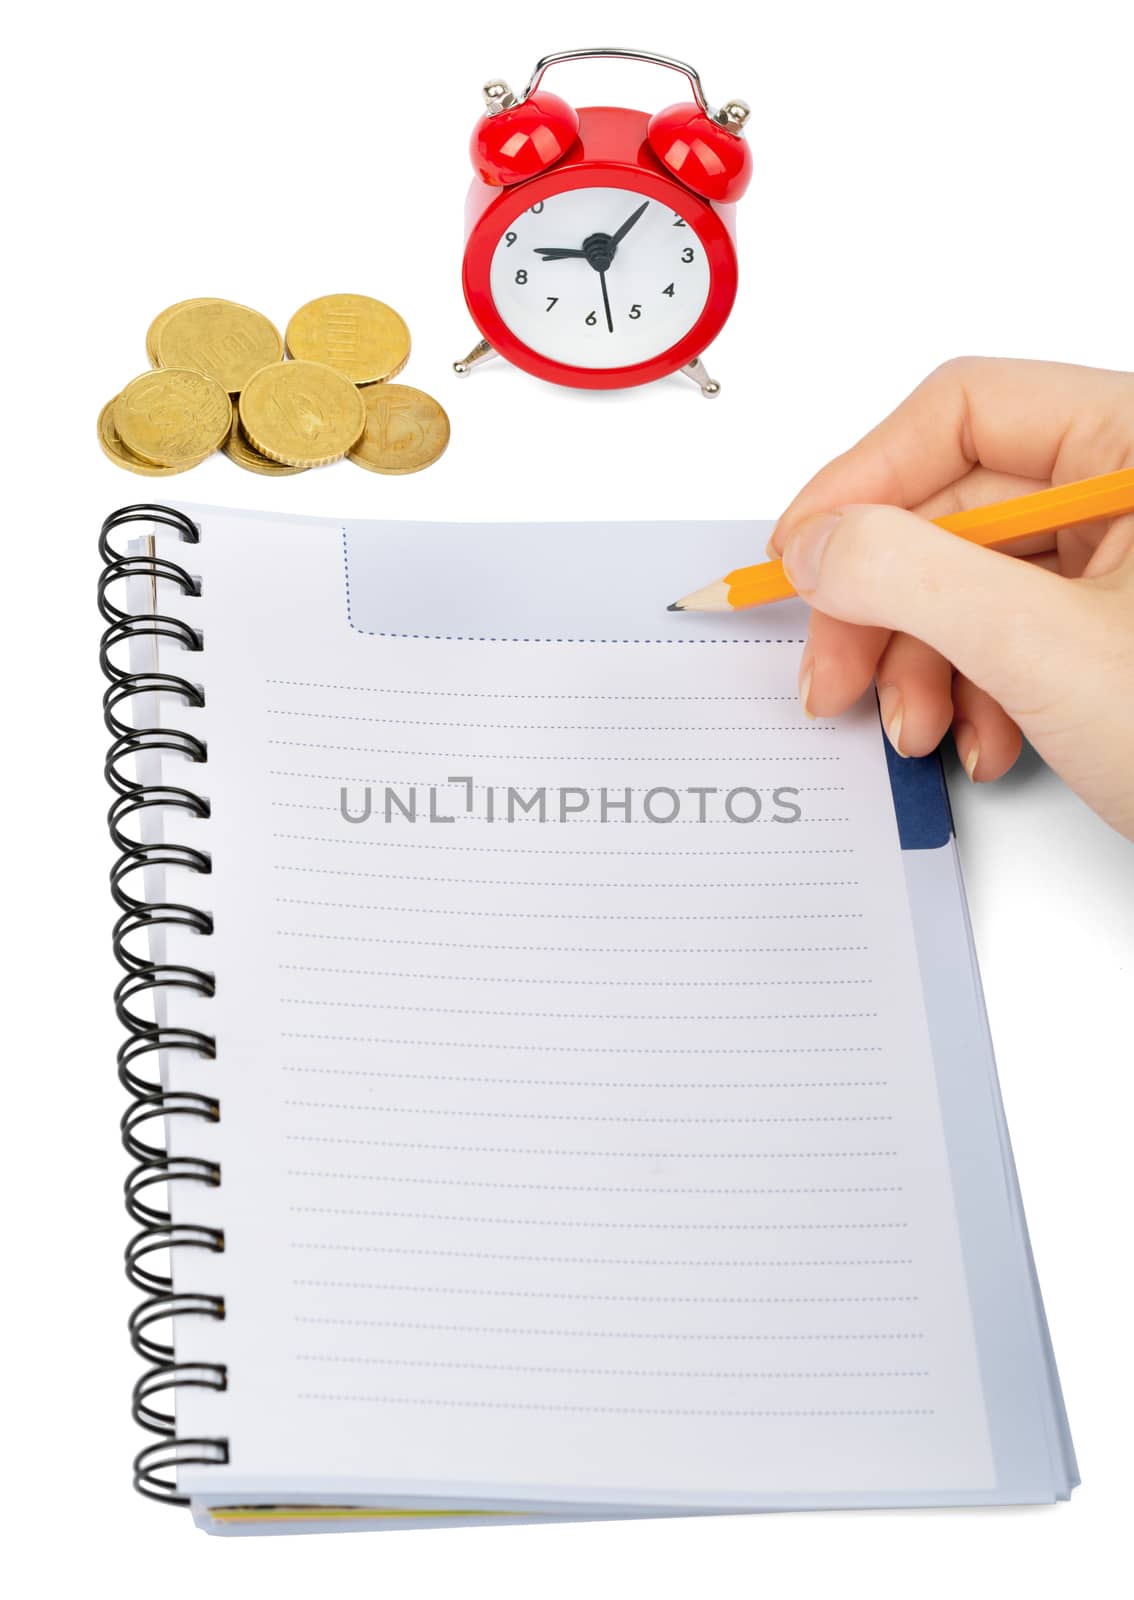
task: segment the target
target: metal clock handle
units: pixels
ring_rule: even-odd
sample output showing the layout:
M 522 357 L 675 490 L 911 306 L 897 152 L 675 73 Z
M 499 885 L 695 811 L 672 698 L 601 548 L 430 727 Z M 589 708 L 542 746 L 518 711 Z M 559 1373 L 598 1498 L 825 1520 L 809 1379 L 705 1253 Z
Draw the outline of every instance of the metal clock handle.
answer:
M 693 67 L 674 58 L 659 54 L 616 47 L 575 49 L 551 53 L 538 61 L 529 81 L 519 98 L 522 103 L 535 92 L 543 76 L 550 67 L 567 61 L 589 59 L 611 59 L 630 60 L 672 69 L 686 77 L 701 110 L 711 113 L 698 73 Z
M 717 110 L 708 103 L 698 72 L 691 65 L 661 54 L 618 47 L 594 47 L 561 51 L 547 55 L 538 61 L 526 86 L 519 97 L 512 99 L 512 104 L 522 104 L 535 92 L 545 73 L 551 66 L 570 61 L 590 59 L 614 59 L 660 66 L 677 72 L 687 79 L 699 109 L 722 126 L 736 133 L 740 132 L 749 114 L 749 108 L 745 102 L 733 99 Z M 506 100 L 495 109 L 508 109 Z

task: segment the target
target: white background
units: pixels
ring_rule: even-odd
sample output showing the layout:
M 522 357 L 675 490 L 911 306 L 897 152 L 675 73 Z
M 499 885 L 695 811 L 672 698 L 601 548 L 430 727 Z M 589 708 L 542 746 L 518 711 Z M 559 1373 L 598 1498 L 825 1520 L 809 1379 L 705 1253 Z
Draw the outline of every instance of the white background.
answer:
M 941 359 L 971 351 L 1131 366 L 1131 9 L 1117 0 L 937 0 L 718 7 L 605 0 L 561 10 L 199 0 L 186 8 L 122 1 L 113 7 L 28 7 L 6 25 L 6 289 L 4 319 L 7 822 L 4 880 L 10 986 L 5 1017 L 6 1254 L 5 1557 L 30 1564 L 20 1591 L 53 1595 L 82 1585 L 175 1597 L 348 1593 L 434 1596 L 621 1595 L 924 1596 L 1111 1592 L 1129 1483 L 1129 1143 L 1134 855 L 1030 760 L 997 789 L 953 793 L 1014 1144 L 1085 1482 L 1069 1506 L 1019 1512 L 865 1514 L 221 1543 L 130 1492 L 126 1315 L 113 1027 L 93 599 L 97 521 L 115 505 L 173 491 L 201 501 L 382 517 L 767 516 Z M 497 363 L 458 385 L 448 364 L 474 341 L 458 284 L 467 137 L 490 73 L 521 83 L 541 52 L 603 40 L 655 48 L 696 62 L 712 99 L 749 98 L 757 177 L 740 213 L 743 276 L 738 310 L 708 361 L 725 392 L 711 405 L 678 378 L 647 392 L 599 397 L 550 390 Z M 439 467 L 407 480 L 376 478 L 347 464 L 276 482 L 243 474 L 221 457 L 170 483 L 127 477 L 100 456 L 93 429 L 100 404 L 145 366 L 143 332 L 158 309 L 185 296 L 222 295 L 257 306 L 281 325 L 306 298 L 337 289 L 376 294 L 404 313 L 416 341 L 406 380 L 436 392 L 452 414 L 453 444 Z M 578 66 L 548 83 L 571 98 L 657 106 L 684 95 L 681 82 L 649 68 Z

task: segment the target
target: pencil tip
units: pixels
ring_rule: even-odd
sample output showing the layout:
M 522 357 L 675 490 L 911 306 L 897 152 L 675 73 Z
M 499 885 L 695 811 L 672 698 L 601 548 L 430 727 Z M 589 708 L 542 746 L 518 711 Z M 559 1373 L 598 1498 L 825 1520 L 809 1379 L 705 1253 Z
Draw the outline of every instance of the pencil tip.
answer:
M 686 612 L 717 611 L 729 609 L 728 586 L 724 579 L 686 595 L 666 608 L 671 611 Z

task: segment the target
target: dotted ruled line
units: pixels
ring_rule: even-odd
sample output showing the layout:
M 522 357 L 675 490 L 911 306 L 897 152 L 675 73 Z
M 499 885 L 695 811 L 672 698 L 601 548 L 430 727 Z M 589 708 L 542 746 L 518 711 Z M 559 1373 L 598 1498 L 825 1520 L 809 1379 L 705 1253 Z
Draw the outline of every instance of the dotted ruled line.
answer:
M 337 1242 L 291 1240 L 290 1247 L 297 1250 L 357 1255 L 412 1256 L 454 1260 L 493 1261 L 519 1264 L 681 1268 L 738 1269 L 872 1269 L 876 1267 L 905 1267 L 913 1265 L 912 1258 L 787 1259 L 757 1258 L 613 1258 L 582 1256 L 565 1256 L 469 1250 L 353 1244 Z
M 277 936 L 309 939 L 326 942 L 339 942 L 423 948 L 458 949 L 505 953 L 562 953 L 595 955 L 628 954 L 659 955 L 709 955 L 748 954 L 771 955 L 809 953 L 860 953 L 870 949 L 868 945 L 806 946 L 708 947 L 700 945 L 691 947 L 597 947 L 507 945 L 428 940 L 416 940 L 384 936 L 327 934 L 307 930 L 275 929 Z
M 910 1225 L 904 1221 L 841 1223 L 729 1223 L 612 1221 L 605 1219 L 506 1217 L 358 1208 L 293 1205 L 287 1209 L 295 1214 L 358 1217 L 481 1225 L 584 1229 L 593 1228 L 616 1231 L 655 1231 L 668 1232 L 674 1229 L 728 1233 L 758 1231 L 871 1231 L 904 1229 Z
M 873 986 L 874 978 L 747 979 L 743 980 L 659 980 L 541 977 L 534 977 L 511 974 L 475 974 L 406 972 L 392 969 L 363 969 L 307 965 L 294 963 L 277 963 L 278 970 L 325 975 L 341 975 L 396 979 L 404 981 L 495 983 L 548 986 L 685 989 L 727 989 L 760 987 Z
M 831 888 L 860 888 L 860 880 L 763 880 L 742 882 L 734 880 L 717 883 L 692 882 L 688 880 L 653 881 L 641 883 L 629 883 L 605 880 L 584 882 L 556 880 L 509 880 L 489 879 L 333 868 L 274 862 L 270 866 L 275 870 L 313 875 L 372 879 L 380 881 L 487 887 L 500 891 L 510 889 L 592 890 L 635 891 L 645 890 L 736 891 L 750 892 L 764 890 Z
M 356 1319 L 297 1315 L 292 1320 L 299 1324 L 321 1326 L 383 1328 L 392 1330 L 512 1336 L 631 1340 L 666 1342 L 724 1343 L 867 1342 L 922 1342 L 926 1336 L 921 1332 L 821 1333 L 769 1333 L 669 1332 L 626 1330 L 440 1324 L 391 1319 Z
M 627 852 L 620 849 L 604 850 L 554 846 L 530 847 L 506 845 L 448 844 L 421 837 L 410 839 L 368 838 L 315 835 L 275 831 L 272 838 L 306 843 L 315 842 L 385 850 L 422 848 L 469 853 L 480 853 L 626 859 Z M 744 848 L 733 850 L 634 850 L 631 858 L 668 858 L 679 862 L 687 859 L 811 855 L 851 855 L 856 853 L 854 847 L 790 848 L 774 849 Z M 273 801 L 272 806 L 291 809 L 308 809 L 338 813 L 338 808 L 310 803 Z
M 281 1030 L 280 1038 L 313 1040 L 340 1043 L 374 1043 L 401 1047 L 517 1051 L 527 1053 L 585 1055 L 710 1056 L 729 1056 L 821 1054 L 882 1053 L 882 1046 L 802 1047 L 715 1047 L 690 1046 L 682 1048 L 652 1047 L 549 1045 L 526 1043 L 407 1039 L 382 1036 L 335 1035 Z
M 700 735 L 719 733 L 759 733 L 780 732 L 814 734 L 833 734 L 838 731 L 834 724 L 815 722 L 776 724 L 702 725 L 595 724 L 585 723 L 546 724 L 491 722 L 457 722 L 447 719 L 396 718 L 288 708 L 268 707 L 267 715 L 306 717 L 314 719 L 383 724 L 390 726 L 463 728 L 480 731 L 595 732 L 687 734 Z
M 667 1014 L 605 1012 L 599 1013 L 550 1012 L 468 1007 L 421 1006 L 404 1003 L 370 1002 L 283 996 L 278 999 L 281 1005 L 326 1007 L 340 1009 L 372 1009 L 380 1011 L 430 1015 L 522 1019 L 527 1020 L 689 1022 L 744 1021 L 748 1022 L 777 1021 L 850 1020 L 874 1019 L 879 1015 L 876 1011 L 786 1013 L 736 1013 L 722 1019 L 721 1013 Z
M 302 1278 L 294 1278 L 293 1286 L 303 1288 L 338 1289 L 418 1294 L 423 1293 L 454 1296 L 611 1303 L 705 1305 L 847 1305 L 912 1304 L 920 1301 L 919 1295 L 820 1296 L 696 1296 L 642 1295 L 520 1289 L 487 1288 L 480 1286 L 431 1285 Z
M 753 1160 L 868 1160 L 897 1158 L 899 1151 L 892 1149 L 815 1151 L 655 1151 L 597 1150 L 544 1147 L 488 1146 L 417 1141 L 404 1141 L 353 1136 L 334 1136 L 303 1134 L 286 1134 L 285 1141 L 329 1145 L 437 1152 L 527 1156 L 531 1155 L 587 1159 L 748 1161 Z
M 414 789 L 427 789 L 431 786 L 441 789 L 448 787 L 449 779 L 427 778 L 347 778 L 343 777 L 342 782 L 369 784 L 403 784 Z M 846 795 L 846 784 L 792 784 L 800 795 Z M 272 800 L 272 806 L 286 806 L 289 810 L 310 811 L 340 811 L 335 805 L 314 805 L 297 800 Z M 272 766 L 269 770 L 271 778 L 337 778 L 338 773 L 296 773 L 282 766 Z M 498 795 L 504 784 L 472 784 L 473 794 L 489 794 L 493 789 Z M 631 795 L 647 795 L 654 791 L 645 787 L 636 787 L 631 784 L 619 784 L 619 789 L 629 789 Z M 456 779 L 462 789 L 470 786 L 466 778 Z M 623 827 L 630 825 L 623 818 L 616 826 Z M 519 815 L 514 821 L 532 821 Z M 650 826 L 665 827 L 664 821 Z M 553 784 L 545 784 L 546 789 L 553 789 Z M 364 826 L 356 821 L 353 827 Z M 466 818 L 457 818 L 458 823 Z M 772 855 L 782 851 L 771 851 Z M 791 854 L 786 850 L 781 854 Z
M 595 1368 L 589 1367 L 439 1360 L 298 1352 L 292 1358 L 297 1361 L 324 1364 L 389 1368 L 488 1372 L 559 1376 L 610 1378 L 634 1378 L 721 1381 L 773 1381 L 922 1379 L 930 1376 L 928 1369 L 839 1370 L 798 1371 L 782 1370 L 730 1371 L 691 1369 Z
M 669 1090 L 701 1092 L 727 1090 L 750 1090 L 754 1091 L 855 1089 L 888 1087 L 888 1080 L 783 1080 L 754 1083 L 749 1080 L 729 1081 L 696 1080 L 692 1081 L 664 1081 L 593 1079 L 532 1078 L 530 1074 L 525 1076 L 481 1075 L 425 1073 L 378 1069 L 353 1069 L 285 1063 L 280 1070 L 286 1073 L 433 1082 L 548 1088 L 587 1088 L 662 1091 Z
M 672 751 L 650 755 L 619 754 L 601 755 L 592 751 L 582 752 L 458 752 L 417 749 L 411 750 L 313 741 L 267 738 L 265 744 L 286 748 L 404 756 L 414 759 L 434 758 L 448 761 L 477 760 L 491 761 L 508 760 L 583 762 L 658 762 L 681 761 L 744 763 L 747 767 L 756 762 L 841 762 L 841 755 L 808 755 L 796 753 L 740 752 L 707 753 Z
M 703 922 L 738 922 L 784 920 L 863 920 L 864 913 L 826 913 L 818 912 L 796 913 L 753 913 L 725 914 L 679 913 L 673 914 L 655 913 L 522 912 L 507 910 L 443 907 L 391 906 L 283 896 L 276 896 L 276 902 L 282 904 L 354 910 L 402 915 L 436 915 L 561 921 L 584 920 L 590 921 Z
M 639 1416 L 786 1419 L 817 1419 L 879 1417 L 923 1417 L 936 1415 L 932 1408 L 877 1408 L 806 1410 L 802 1409 L 757 1409 L 663 1408 L 457 1399 L 320 1392 L 297 1392 L 296 1400 L 329 1403 L 358 1403 L 407 1407 L 433 1407 L 455 1409 L 482 1409 L 547 1413 L 604 1414 Z
M 624 1126 L 699 1126 L 814 1125 L 888 1123 L 894 1120 L 891 1114 L 790 1116 L 741 1116 L 667 1117 L 632 1115 L 623 1116 L 587 1113 L 519 1112 L 497 1109 L 487 1110 L 459 1107 L 377 1105 L 365 1102 L 325 1102 L 285 1097 L 282 1103 L 292 1109 L 345 1111 L 394 1116 L 457 1117 L 490 1121 L 560 1122 Z
M 782 825 L 794 827 L 846 823 L 854 820 L 847 816 L 799 816 L 784 825 L 780 819 L 762 815 L 745 822 L 735 822 L 725 817 L 702 821 L 695 817 L 675 817 L 667 823 L 655 823 L 646 818 L 628 818 L 617 822 L 597 816 L 573 815 L 564 820 L 550 814 L 542 819 L 535 815 L 517 816 L 507 820 L 499 815 L 491 816 L 485 811 L 454 815 L 447 823 L 430 824 L 423 816 L 418 823 L 391 823 L 400 831 L 451 825 L 458 828 L 469 828 L 478 822 L 493 828 L 500 834 L 509 828 L 525 827 L 558 830 L 588 826 L 651 829 L 691 826 L 702 828 L 768 827 Z M 699 854 L 681 849 L 670 853 L 676 858 Z M 729 854 L 746 855 L 753 853 L 746 850 L 734 852 L 704 852 L 704 854 Z M 374 826 L 385 830 L 386 823 L 375 816 Z M 630 855 L 631 850 L 604 852 L 612 856 L 617 854 Z M 312 806 L 307 809 L 337 810 L 333 807 Z M 347 779 L 351 782 L 371 783 L 370 779 Z M 648 854 L 633 848 L 633 856 Z M 472 844 L 453 848 L 482 848 Z M 631 793 L 644 793 L 648 791 L 631 789 Z M 385 839 L 370 841 L 384 845 Z M 322 775 L 295 774 L 301 777 Z M 582 852 L 588 854 L 602 854 L 602 852 Z M 772 850 L 770 854 L 787 853 Z
M 441 789 L 449 786 L 450 779 L 433 776 L 428 778 L 381 775 L 348 775 L 286 769 L 268 769 L 269 776 L 315 781 L 332 781 L 375 786 L 380 785 L 398 785 L 410 788 L 426 789 L 433 787 Z M 846 793 L 847 784 L 814 785 L 799 783 L 791 786 L 801 794 Z M 473 782 L 471 788 L 473 793 L 499 792 L 506 786 L 503 782 L 483 784 Z M 628 791 L 632 794 L 649 794 L 660 786 L 635 786 L 619 784 L 615 787 L 621 792 Z M 524 821 L 540 822 L 538 817 L 515 816 L 513 820 L 514 825 Z M 690 818 L 690 824 L 703 826 L 724 825 L 711 822 L 701 822 L 699 818 Z M 649 826 L 675 826 L 682 819 L 678 818 L 669 824 L 649 822 Z M 621 828 L 634 824 L 621 818 L 616 825 Z M 470 786 L 465 778 L 459 780 L 461 788 L 467 790 Z M 799 826 L 800 818 L 788 823 L 780 823 L 785 826 Z M 728 826 L 748 826 L 748 823 L 737 823 L 730 820 Z M 456 817 L 456 822 L 471 820 L 467 815 Z M 555 784 L 545 784 L 541 786 L 554 791 Z M 829 760 L 842 759 L 836 757 L 823 757 L 818 759 Z M 316 809 L 338 810 L 334 806 Z M 760 816 L 752 821 L 769 820 Z M 285 804 L 274 800 L 273 804 Z M 608 820 L 604 825 L 612 825 Z
M 738 1197 L 899 1194 L 904 1192 L 904 1185 L 811 1187 L 731 1187 L 651 1186 L 538 1183 L 446 1177 L 428 1177 L 289 1168 L 286 1173 L 289 1177 L 402 1184 L 421 1186 L 589 1194 L 671 1195 L 733 1198 Z
M 668 703 L 672 702 L 693 703 L 713 702 L 718 703 L 794 702 L 799 698 L 795 694 L 775 695 L 644 695 L 626 694 L 612 695 L 597 693 L 530 693 L 507 691 L 475 691 L 451 689 L 442 690 L 410 688 L 368 684 L 363 685 L 269 678 L 264 682 L 271 686 L 312 688 L 337 692 L 352 692 L 390 694 L 429 698 L 528 700 Z

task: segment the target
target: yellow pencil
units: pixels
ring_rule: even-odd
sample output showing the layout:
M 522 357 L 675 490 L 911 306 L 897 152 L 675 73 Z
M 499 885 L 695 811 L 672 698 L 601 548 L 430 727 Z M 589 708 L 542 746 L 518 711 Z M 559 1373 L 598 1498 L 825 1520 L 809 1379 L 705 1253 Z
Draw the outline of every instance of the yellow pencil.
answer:
M 934 519 L 936 526 L 981 546 L 997 545 L 1101 518 L 1109 518 L 1134 512 L 1134 468 L 1068 483 L 1013 499 Z M 717 611 L 754 607 L 790 598 L 796 594 L 779 559 L 734 570 L 723 578 L 669 605 L 670 611 Z

